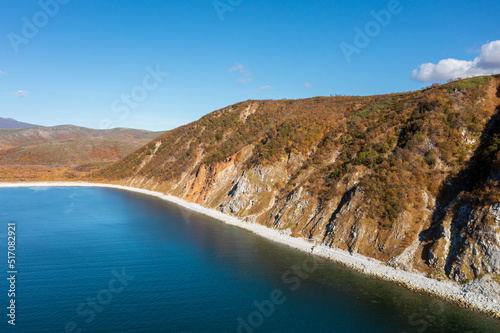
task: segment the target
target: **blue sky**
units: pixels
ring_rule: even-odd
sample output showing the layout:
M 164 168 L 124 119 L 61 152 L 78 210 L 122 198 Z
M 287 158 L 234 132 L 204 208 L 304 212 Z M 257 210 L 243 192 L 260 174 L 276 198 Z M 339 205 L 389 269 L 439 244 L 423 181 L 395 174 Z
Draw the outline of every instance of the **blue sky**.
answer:
M 96 128 L 125 127 L 165 130 L 193 121 L 214 110 L 246 99 L 291 99 L 339 94 L 352 95 L 368 95 L 415 90 L 460 72 L 477 74 L 475 63 L 486 64 L 485 45 L 500 39 L 499 21 L 500 5 L 499 1 L 399 1 L 351 1 L 187 0 L 178 1 L 160 0 L 63 0 L 21 1 L 5 0 L 0 3 L 0 116 L 43 125 L 72 124 Z M 487 70 L 497 70 L 500 41 L 496 48 L 490 47 L 488 58 L 494 62 Z M 412 75 L 424 63 L 437 63 L 449 57 L 463 62 L 442 62 L 439 67 L 431 65 Z M 346 57 L 340 45 L 348 45 L 357 50 Z M 371 35 L 356 41 L 356 28 Z M 390 17 L 382 15 L 377 22 L 372 13 L 392 13 Z M 443 68 L 453 73 L 442 73 Z

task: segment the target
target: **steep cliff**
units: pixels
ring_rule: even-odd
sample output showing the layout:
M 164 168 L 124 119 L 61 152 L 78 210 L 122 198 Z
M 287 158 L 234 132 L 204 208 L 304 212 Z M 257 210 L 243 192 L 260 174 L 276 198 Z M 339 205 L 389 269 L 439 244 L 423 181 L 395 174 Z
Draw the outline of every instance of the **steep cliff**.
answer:
M 414 92 L 366 97 L 319 97 L 305 100 L 247 101 L 213 112 L 195 122 L 165 133 L 144 147 L 94 176 L 106 181 L 163 192 L 310 240 L 382 260 L 399 269 L 424 272 L 437 279 L 450 279 L 463 283 L 488 273 L 495 279 L 500 276 L 500 75 L 456 81 Z

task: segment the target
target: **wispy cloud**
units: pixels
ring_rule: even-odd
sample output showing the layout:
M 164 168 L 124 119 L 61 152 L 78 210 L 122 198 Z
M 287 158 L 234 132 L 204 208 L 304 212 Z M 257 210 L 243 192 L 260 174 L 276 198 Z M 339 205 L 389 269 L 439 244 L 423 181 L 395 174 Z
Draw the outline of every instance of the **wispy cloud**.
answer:
M 419 70 L 415 69 L 412 74 L 411 78 L 416 81 L 423 82 L 436 82 L 459 78 L 463 78 L 484 75 L 496 74 L 500 73 L 500 40 L 497 40 L 482 46 L 480 55 L 472 61 L 452 59 L 445 59 L 440 61 L 436 64 L 430 63 L 426 63 L 421 65 Z
M 267 85 L 266 86 L 262 86 L 257 89 L 257 93 L 260 93 L 264 91 L 275 90 L 277 89 L 271 86 Z
M 238 72 L 242 74 L 243 74 L 244 78 L 240 78 L 237 80 L 238 82 L 243 84 L 251 82 L 253 79 L 253 73 L 249 70 L 243 65 L 242 64 L 238 64 L 233 67 L 229 68 L 229 72 Z
M 7 93 L 7 95 L 10 95 L 18 97 L 24 97 L 28 95 L 28 92 L 23 90 L 18 90 L 17 92 L 11 93 Z
M 2 75 L 6 75 L 7 73 L 3 71 L 0 70 L 0 77 Z
M 313 85 L 309 83 L 308 84 L 307 82 L 303 84 L 304 87 L 309 89 L 313 87 Z

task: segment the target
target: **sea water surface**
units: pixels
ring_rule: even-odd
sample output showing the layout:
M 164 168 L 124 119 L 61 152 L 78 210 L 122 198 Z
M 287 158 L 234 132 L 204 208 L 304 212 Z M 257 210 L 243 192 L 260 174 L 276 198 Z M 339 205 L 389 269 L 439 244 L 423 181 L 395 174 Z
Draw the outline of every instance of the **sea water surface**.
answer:
M 1 315 L 0 332 L 286 332 L 500 332 L 500 321 L 407 290 L 393 284 L 362 275 L 331 262 L 279 245 L 248 232 L 146 195 L 113 189 L 68 187 L 64 188 L 24 188 L 0 189 L 0 237 L 2 277 L 0 287 Z M 16 223 L 16 327 L 7 324 L 8 289 L 7 276 L 7 225 L 10 221 Z

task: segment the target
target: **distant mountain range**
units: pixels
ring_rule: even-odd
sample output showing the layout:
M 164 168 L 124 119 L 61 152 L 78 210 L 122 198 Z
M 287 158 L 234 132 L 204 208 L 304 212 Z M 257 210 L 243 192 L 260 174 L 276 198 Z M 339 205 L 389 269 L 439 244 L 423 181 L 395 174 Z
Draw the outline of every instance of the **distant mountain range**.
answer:
M 31 124 L 17 121 L 17 120 L 10 118 L 4 118 L 0 117 L 0 129 L 17 129 L 33 127 L 39 126 L 37 125 Z

